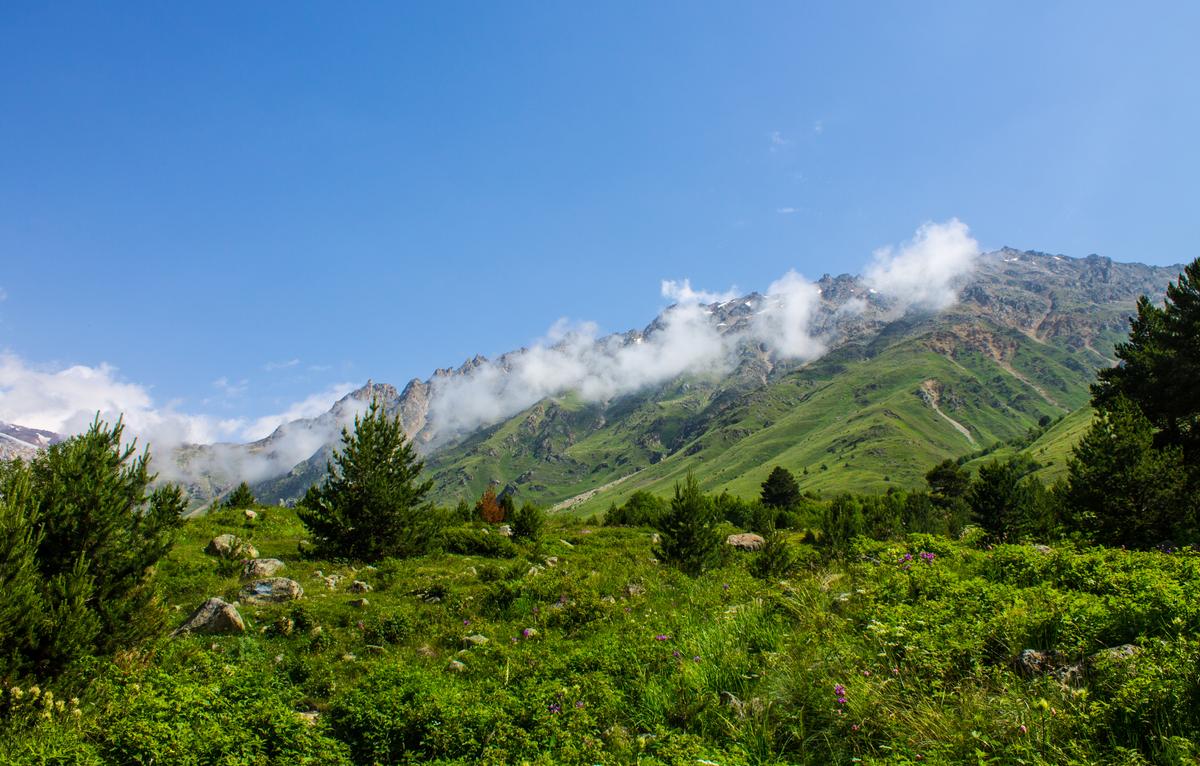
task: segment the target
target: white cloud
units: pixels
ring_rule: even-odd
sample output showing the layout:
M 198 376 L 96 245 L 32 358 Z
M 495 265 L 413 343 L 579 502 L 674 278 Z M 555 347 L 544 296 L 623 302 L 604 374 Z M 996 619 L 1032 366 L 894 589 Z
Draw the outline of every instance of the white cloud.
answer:
M 771 132 L 770 137 L 770 150 L 774 152 L 778 151 L 791 144 L 790 140 L 786 139 L 780 131 L 776 130 Z
M 711 292 L 703 290 L 694 290 L 691 286 L 690 279 L 685 278 L 681 281 L 669 280 L 661 280 L 661 296 L 679 305 L 698 303 L 708 304 L 723 302 L 737 297 L 738 293 L 736 287 L 721 293 Z
M 240 438 L 251 441 L 266 437 L 279 426 L 294 420 L 316 417 L 328 411 L 332 404 L 357 388 L 356 384 L 345 382 L 330 385 L 327 389 L 313 394 L 291 405 L 282 412 L 258 418 L 245 425 L 240 431 Z
M 0 302 L 7 300 L 8 295 L 6 291 L 0 286 Z
M 270 361 L 263 365 L 263 369 L 268 372 L 291 368 L 299 365 L 301 360 L 298 358 L 293 358 L 282 362 Z
M 757 316 L 753 331 L 754 336 L 771 346 L 783 357 L 802 360 L 813 359 L 825 351 L 825 343 L 813 333 L 811 326 L 820 305 L 821 293 L 817 285 L 806 280 L 794 271 L 790 271 L 769 286 L 763 312 Z
M 238 397 L 242 395 L 247 391 L 248 383 L 247 379 L 242 379 L 236 382 L 231 382 L 226 375 L 214 380 L 212 385 L 228 397 Z
M 939 310 L 956 303 L 961 284 L 975 268 L 980 246 L 969 234 L 969 228 L 955 217 L 944 223 L 926 223 L 918 229 L 913 239 L 896 249 L 889 246 L 875 250 L 873 260 L 864 273 L 866 283 L 880 292 L 894 298 L 902 310 L 911 307 Z
M 789 207 L 780 207 L 776 209 L 776 212 L 783 215 L 789 215 L 797 213 L 799 210 L 798 208 L 787 206 Z

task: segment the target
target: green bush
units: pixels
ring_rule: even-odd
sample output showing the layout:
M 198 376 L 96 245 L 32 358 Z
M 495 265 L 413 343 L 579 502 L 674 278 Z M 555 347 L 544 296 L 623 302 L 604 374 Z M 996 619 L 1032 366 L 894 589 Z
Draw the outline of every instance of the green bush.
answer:
M 518 555 L 518 550 L 509 539 L 497 533 L 475 528 L 459 527 L 443 530 L 441 534 L 442 545 L 447 552 L 496 558 L 513 558 Z

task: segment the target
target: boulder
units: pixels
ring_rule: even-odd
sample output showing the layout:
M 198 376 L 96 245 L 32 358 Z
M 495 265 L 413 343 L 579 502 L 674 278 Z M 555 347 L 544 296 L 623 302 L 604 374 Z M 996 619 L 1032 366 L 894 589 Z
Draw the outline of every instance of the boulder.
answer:
M 349 592 L 363 594 L 370 592 L 373 588 L 367 583 L 360 580 L 354 580 L 348 589 Z
M 643 585 L 635 583 L 630 583 L 626 585 L 625 590 L 626 595 L 631 598 L 645 594 L 645 588 Z
M 558 556 L 551 556 L 545 559 L 545 565 L 548 567 L 555 567 L 559 562 Z
M 446 668 L 449 672 L 460 673 L 464 673 L 467 669 L 466 665 L 460 661 L 456 660 L 451 660 Z
M 256 519 L 258 515 L 257 512 L 251 509 L 247 509 L 243 511 L 244 516 L 247 521 L 252 521 Z
M 760 535 L 752 533 L 730 534 L 726 539 L 726 544 L 738 550 L 745 551 L 754 551 L 761 550 L 765 543 L 764 538 Z
M 226 533 L 213 538 L 204 550 L 207 554 L 227 559 L 250 558 L 257 558 L 258 552 L 250 543 L 232 534 Z
M 489 639 L 481 634 L 474 634 L 464 638 L 464 643 L 473 646 L 481 646 L 488 643 Z
M 499 527 L 498 532 L 501 536 L 508 537 L 513 537 L 513 532 L 512 527 L 506 524 Z
M 242 579 L 259 579 L 273 577 L 276 573 L 285 568 L 284 562 L 278 559 L 270 558 L 266 559 L 256 558 L 247 562 L 243 567 L 242 574 Z
M 273 577 L 253 581 L 244 586 L 240 593 L 240 599 L 248 604 L 261 605 L 283 602 L 300 598 L 303 594 L 303 588 L 295 581 L 287 578 Z
M 232 605 L 219 598 L 214 597 L 209 599 L 192 613 L 184 624 L 172 632 L 172 636 L 177 636 L 192 632 L 206 634 L 245 633 L 245 624 L 237 609 Z
M 349 602 L 350 605 L 357 608 L 366 608 L 369 604 L 369 599 L 365 598 L 360 598 L 354 599 Z

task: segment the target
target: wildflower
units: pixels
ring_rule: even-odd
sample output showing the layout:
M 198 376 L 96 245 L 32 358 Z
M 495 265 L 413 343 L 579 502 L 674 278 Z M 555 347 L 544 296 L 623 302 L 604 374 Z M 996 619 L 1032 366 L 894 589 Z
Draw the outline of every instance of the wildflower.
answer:
M 913 558 L 911 553 L 905 553 L 900 560 L 902 562 L 910 562 Z
M 680 650 L 677 649 L 673 651 L 673 656 L 677 659 L 681 658 L 682 655 Z
M 1024 735 L 1027 734 L 1028 730 L 1026 725 L 1022 724 L 1023 725 L 1020 725 L 1018 731 L 1019 729 L 1020 734 Z
M 65 702 L 61 700 L 55 701 L 55 710 L 61 714 L 65 709 Z
M 522 637 L 527 639 L 532 637 L 535 633 L 534 629 L 528 627 L 522 630 Z
M 23 698 L 24 694 L 23 690 L 19 687 L 15 686 L 10 689 L 11 696 L 16 700 L 19 700 Z
M 581 700 L 579 700 L 575 702 L 575 708 L 578 709 L 582 709 L 585 705 L 585 703 Z
M 657 634 L 654 638 L 654 640 L 659 641 L 665 641 L 670 640 L 668 636 L 664 634 Z
M 549 704 L 548 709 L 550 713 L 556 714 L 561 713 L 561 706 L 558 702 L 554 702 Z
M 862 673 L 864 677 L 870 677 L 871 675 L 871 671 L 869 670 L 864 670 Z
M 466 626 L 467 626 L 470 624 L 470 620 L 468 619 L 464 619 L 463 621 L 463 625 Z
M 841 697 L 845 696 L 846 691 L 844 685 L 839 683 L 835 685 L 834 691 L 836 696 Z
M 857 724 L 853 724 L 851 728 L 855 732 L 859 731 L 861 725 Z
M 41 694 L 40 687 L 34 685 L 29 688 L 29 693 L 31 697 L 36 700 Z
M 512 644 L 516 644 L 519 642 L 518 641 L 517 637 L 513 637 L 510 639 Z
M 898 667 L 893 667 L 892 670 L 892 674 L 895 675 L 899 675 L 899 671 L 900 672 Z
M 78 708 L 73 708 L 71 711 L 71 715 L 76 718 L 80 718 L 82 715 L 82 711 Z
M 724 591 L 728 591 L 730 587 L 729 583 L 724 583 L 722 587 Z
M 700 656 L 695 656 L 694 655 L 693 660 L 695 663 L 699 663 L 701 660 Z
M 539 607 L 535 605 L 535 606 L 532 607 L 532 613 L 536 615 L 540 612 Z

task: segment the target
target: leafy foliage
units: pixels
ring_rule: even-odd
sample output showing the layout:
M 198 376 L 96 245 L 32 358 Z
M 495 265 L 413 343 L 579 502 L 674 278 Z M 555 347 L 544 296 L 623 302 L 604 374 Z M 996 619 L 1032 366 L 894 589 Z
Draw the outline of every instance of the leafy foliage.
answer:
M 637 526 L 656 526 L 669 509 L 668 503 L 662 499 L 648 492 L 638 491 L 633 493 L 623 505 L 610 507 L 605 516 L 604 521 L 605 525 Z
M 496 524 L 501 523 L 505 520 L 504 510 L 497 501 L 494 489 L 490 486 L 485 489 L 475 507 L 477 517 L 487 523 Z
M 421 479 L 423 464 L 404 435 L 399 418 L 387 416 L 379 402 L 373 399 L 366 414 L 355 418 L 353 433 L 343 428 L 341 449 L 328 465 L 326 481 L 310 488 L 301 505 L 299 516 L 313 537 L 317 555 L 374 562 L 388 556 L 403 557 L 423 554 L 436 534 L 439 519 L 431 503 L 424 500 L 432 485 L 431 481 Z

